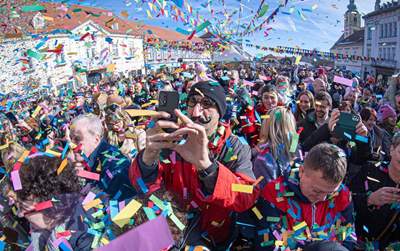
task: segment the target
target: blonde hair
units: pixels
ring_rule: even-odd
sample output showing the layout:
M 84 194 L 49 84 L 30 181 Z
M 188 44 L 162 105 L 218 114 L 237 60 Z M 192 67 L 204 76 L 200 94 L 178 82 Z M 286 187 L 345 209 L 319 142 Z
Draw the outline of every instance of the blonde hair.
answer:
M 291 111 L 284 107 L 277 107 L 270 110 L 267 114 L 267 118 L 263 122 L 260 133 L 260 144 L 268 144 L 269 147 L 273 156 L 277 157 L 279 152 L 282 150 L 284 154 L 290 158 L 294 155 L 290 151 L 291 142 L 294 134 L 296 134 L 296 122 L 294 116 Z

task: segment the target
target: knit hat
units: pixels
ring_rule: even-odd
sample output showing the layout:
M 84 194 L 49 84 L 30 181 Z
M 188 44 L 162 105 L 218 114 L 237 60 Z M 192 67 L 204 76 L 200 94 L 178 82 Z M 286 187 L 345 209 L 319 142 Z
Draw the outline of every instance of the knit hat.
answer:
M 193 95 L 200 95 L 202 94 L 207 97 L 213 100 L 216 104 L 221 118 L 224 116 L 227 108 L 225 92 L 221 85 L 215 82 L 206 81 L 202 81 L 195 84 L 191 87 L 188 97 L 192 96 Z
M 396 117 L 397 115 L 395 110 L 389 104 L 385 104 L 380 107 L 378 114 L 378 120 L 381 122 L 390 117 Z

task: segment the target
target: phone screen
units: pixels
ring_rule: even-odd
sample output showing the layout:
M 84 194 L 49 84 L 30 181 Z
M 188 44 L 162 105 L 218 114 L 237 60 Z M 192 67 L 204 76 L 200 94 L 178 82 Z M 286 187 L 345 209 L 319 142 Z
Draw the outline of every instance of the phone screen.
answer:
M 176 122 L 177 122 L 177 119 L 174 110 L 178 108 L 179 104 L 179 93 L 175 91 L 160 91 L 159 96 L 158 111 L 163 111 L 169 113 L 171 116 L 170 120 Z
M 353 140 L 356 134 L 356 127 L 357 125 L 360 121 L 361 120 L 359 116 L 354 114 L 345 112 L 341 112 L 340 115 L 339 119 L 334 130 L 334 134 L 339 137 L 345 139 L 349 140 Z

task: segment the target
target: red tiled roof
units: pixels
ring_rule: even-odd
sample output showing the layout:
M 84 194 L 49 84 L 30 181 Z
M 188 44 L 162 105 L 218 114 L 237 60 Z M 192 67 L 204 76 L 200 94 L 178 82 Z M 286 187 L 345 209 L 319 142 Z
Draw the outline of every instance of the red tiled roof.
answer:
M 14 28 L 15 27 L 22 27 L 23 32 L 33 33 L 33 34 L 50 32 L 59 29 L 64 29 L 71 30 L 90 20 L 97 24 L 105 30 L 113 34 L 125 34 L 141 36 L 145 35 L 145 38 L 157 38 L 170 41 L 188 41 L 186 36 L 174 31 L 173 31 L 156 26 L 142 24 L 114 16 L 111 12 L 100 8 L 77 5 L 70 5 L 66 12 L 62 7 L 66 8 L 64 4 L 59 3 L 35 2 L 43 7 L 47 10 L 40 11 L 44 17 L 52 21 L 47 20 L 45 28 L 41 30 L 35 30 L 31 24 L 32 18 L 39 12 L 22 12 L 19 10 L 16 11 L 22 16 L 17 19 L 12 19 L 10 20 L 14 25 L 5 27 L 0 20 L 0 36 L 11 36 L 16 33 L 21 33 L 21 31 Z M 110 25 L 114 22 L 118 23 L 118 30 L 113 30 Z M 204 42 L 203 40 L 194 36 L 191 42 Z M 24 1 L 24 4 L 19 4 L 21 6 L 30 4 Z

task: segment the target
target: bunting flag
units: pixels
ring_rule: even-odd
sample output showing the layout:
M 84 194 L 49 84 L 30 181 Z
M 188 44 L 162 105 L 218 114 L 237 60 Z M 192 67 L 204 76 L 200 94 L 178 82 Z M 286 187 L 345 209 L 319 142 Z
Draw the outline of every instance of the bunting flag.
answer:
M 253 47 L 260 50 L 267 51 L 272 51 L 276 53 L 298 55 L 305 57 L 318 57 L 327 58 L 335 60 L 339 59 L 340 60 L 364 61 L 382 61 L 385 59 L 381 58 L 378 58 L 362 56 L 357 55 L 345 54 L 333 53 L 329 52 L 325 52 L 314 50 L 303 49 L 299 48 L 287 47 L 280 47 L 282 46 L 274 47 L 266 47 L 249 43 L 246 43 L 245 46 L 252 47 Z

